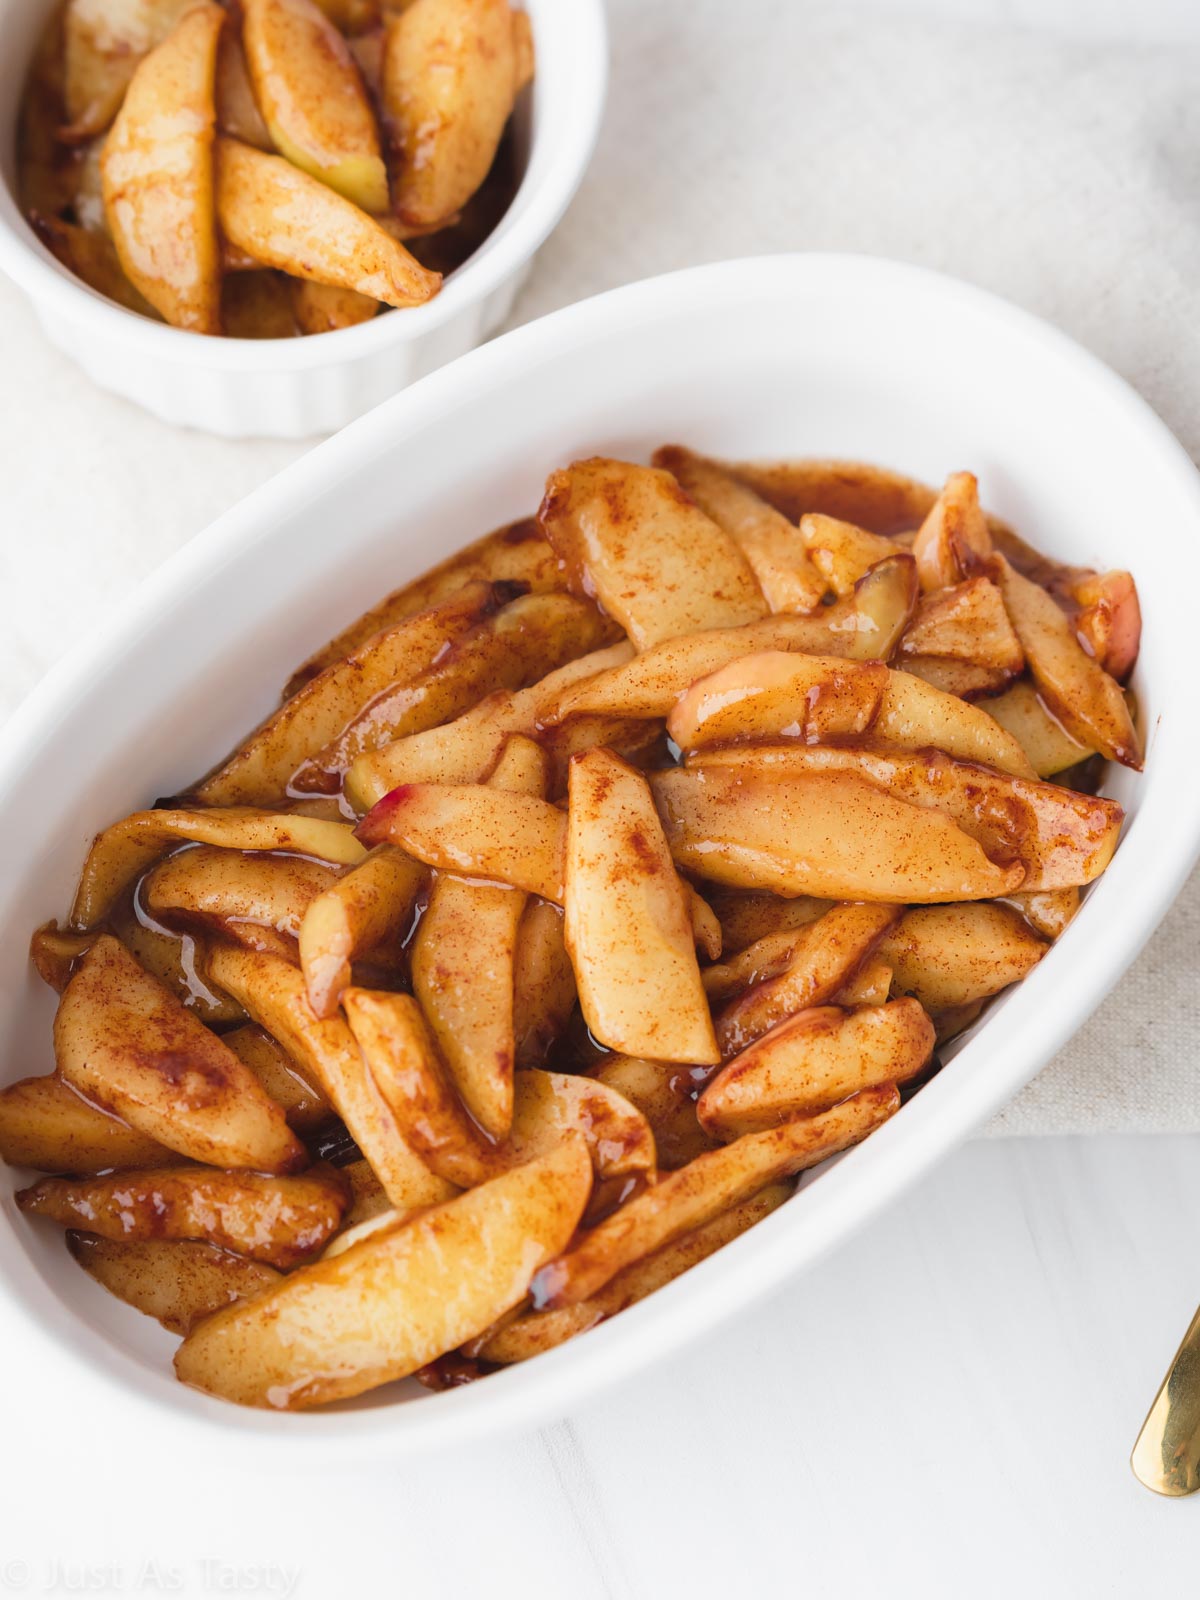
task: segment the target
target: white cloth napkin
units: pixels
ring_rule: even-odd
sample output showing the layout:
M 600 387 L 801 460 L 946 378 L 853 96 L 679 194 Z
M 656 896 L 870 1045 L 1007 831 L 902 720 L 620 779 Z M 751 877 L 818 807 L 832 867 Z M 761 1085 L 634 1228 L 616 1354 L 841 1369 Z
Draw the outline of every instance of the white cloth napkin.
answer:
M 574 206 L 542 254 L 514 320 L 524 321 L 588 294 L 664 270 L 722 257 L 798 248 L 856 250 L 927 263 L 992 288 L 1060 324 L 1138 386 L 1195 455 L 1200 449 L 1194 377 L 1200 367 L 1200 31 L 1171 0 L 1151 4 L 1158 43 L 1081 36 L 1080 7 L 1067 0 L 942 0 L 902 19 L 880 6 L 769 0 L 612 0 L 613 73 L 608 114 L 597 155 Z M 184 540 L 304 447 L 278 443 L 230 443 L 173 430 L 91 387 L 40 335 L 16 290 L 0 281 L 0 408 L 5 467 L 0 482 L 0 717 L 10 711 L 52 661 Z M 1194 880 L 1134 969 L 1057 1060 L 990 1126 L 993 1133 L 1200 1130 L 1200 1073 L 1195 1070 L 1200 1005 L 1193 973 L 1200 929 L 1200 883 Z M 1042 19 L 1036 32 L 989 20 L 1019 14 Z M 1133 24 L 1113 8 L 1086 8 L 1119 27 Z

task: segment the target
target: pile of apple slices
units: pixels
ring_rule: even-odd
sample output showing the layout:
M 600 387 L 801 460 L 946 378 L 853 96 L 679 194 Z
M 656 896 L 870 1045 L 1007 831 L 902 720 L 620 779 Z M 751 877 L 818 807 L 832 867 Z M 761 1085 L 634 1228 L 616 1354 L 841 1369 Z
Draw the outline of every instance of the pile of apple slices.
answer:
M 1126 692 L 1141 633 L 1133 579 L 1048 563 L 982 512 L 972 476 L 955 474 L 940 493 L 861 468 L 731 468 L 672 447 L 651 467 L 592 459 L 551 474 L 539 516 L 499 530 L 384 600 L 296 671 L 282 705 L 189 794 L 115 822 L 90 847 L 67 927 L 38 930 L 33 961 L 61 996 L 54 1031 L 56 1071 L 0 1092 L 0 1155 L 47 1175 L 17 1195 L 22 1210 L 65 1226 L 75 1259 L 112 1292 L 184 1336 L 175 1364 L 185 1383 L 251 1406 L 310 1407 L 416 1373 L 435 1386 L 530 1357 L 621 1311 L 751 1227 L 787 1199 L 796 1176 L 870 1135 L 940 1065 L 936 1050 L 1036 965 L 1114 853 L 1124 814 L 1093 791 L 1105 761 L 1141 762 Z M 868 527 L 881 487 L 908 515 Z
M 368 320 L 383 306 L 410 308 L 437 294 L 442 275 L 422 265 L 402 242 L 453 229 L 492 169 L 516 96 L 533 74 L 533 47 L 527 16 L 501 0 L 415 0 L 404 8 L 331 0 L 239 0 L 226 6 L 207 0 L 69 0 L 35 60 L 22 111 L 21 165 L 25 208 L 49 247 L 78 275 L 122 304 L 194 332 L 258 336 L 326 331 Z

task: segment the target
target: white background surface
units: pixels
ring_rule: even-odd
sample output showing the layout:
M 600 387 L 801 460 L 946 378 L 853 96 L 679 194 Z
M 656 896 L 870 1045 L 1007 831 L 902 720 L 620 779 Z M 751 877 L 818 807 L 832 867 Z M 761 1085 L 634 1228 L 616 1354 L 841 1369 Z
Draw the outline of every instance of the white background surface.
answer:
M 337 1592 L 647 1597 L 762 1592 L 835 1597 L 1137 1595 L 1195 1582 L 1200 1502 L 1158 1502 L 1128 1474 L 1127 1449 L 1200 1292 L 1200 1138 L 978 1142 L 958 1153 L 891 1217 L 757 1313 L 549 1431 L 398 1472 L 298 1466 L 294 1478 L 143 1452 L 136 1437 L 93 1437 L 76 1396 L 29 1389 L 17 1350 L 0 1371 L 6 1449 L 0 1472 L 0 1593 L 284 1593 L 323 1598 Z M 609 118 L 594 169 L 519 310 L 529 317 L 591 290 L 697 259 L 803 245 L 874 250 L 946 266 L 1055 318 L 1135 381 L 1194 452 L 1200 447 L 1194 383 L 1200 349 L 1200 10 L 1188 1 L 954 0 L 883 6 L 621 0 L 613 5 L 614 76 Z M 173 433 L 89 389 L 42 342 L 13 292 L 0 285 L 3 701 L 9 708 L 88 621 L 213 515 L 292 456 L 288 445 L 229 444 Z M 1113 1048 L 1138 1076 L 1192 1083 L 1196 886 L 1146 959 L 1089 1030 L 1089 1051 Z M 1036 1111 L 1062 1118 L 1062 1096 Z

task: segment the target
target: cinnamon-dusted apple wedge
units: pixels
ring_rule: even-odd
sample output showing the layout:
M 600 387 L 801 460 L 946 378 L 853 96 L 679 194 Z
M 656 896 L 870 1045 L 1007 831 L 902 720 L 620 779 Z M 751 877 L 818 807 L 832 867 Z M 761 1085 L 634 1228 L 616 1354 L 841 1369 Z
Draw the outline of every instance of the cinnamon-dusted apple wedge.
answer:
M 903 1084 L 926 1067 L 935 1043 L 934 1027 L 919 1002 L 904 998 L 848 1011 L 836 1006 L 821 1006 L 792 1014 L 730 1061 L 705 1088 L 696 1106 L 701 1125 L 716 1138 L 731 1139 L 816 1114 L 852 1095 L 882 1084 Z
M 517 936 L 527 896 L 516 887 L 479 883 L 440 871 L 435 877 L 427 906 L 412 947 L 412 985 L 465 1105 L 487 1135 L 501 1140 L 511 1126 L 514 1061 L 514 967 Z M 537 743 L 516 735 L 506 742 L 488 788 L 517 796 L 542 798 L 546 782 L 546 758 Z
M 278 799 L 303 763 L 343 731 L 356 715 L 393 684 L 410 685 L 430 668 L 448 644 L 464 636 L 503 604 L 508 594 L 490 583 L 469 583 L 448 599 L 375 635 L 342 661 L 331 665 L 279 708 L 219 767 L 198 786 L 197 796 L 209 806 L 269 802 Z
M 1127 679 L 1135 664 L 1140 646 L 1141 616 L 1136 586 L 1131 574 L 1121 569 L 1082 577 L 1071 588 L 1072 597 L 1080 608 L 1075 618 L 1075 632 L 1084 648 L 1120 684 Z
M 70 0 L 63 12 L 63 98 L 69 125 L 60 134 L 65 142 L 75 143 L 102 133 L 114 119 L 134 74 L 145 55 L 169 36 L 183 13 L 194 5 L 196 0 Z
M 548 1054 L 569 1021 L 577 996 L 577 985 L 564 938 L 562 909 L 547 900 L 533 899 L 526 904 L 518 931 L 514 955 L 513 1017 L 515 1058 L 518 1067 L 544 1066 Z
M 613 713 L 633 717 L 667 717 L 678 699 L 696 680 L 759 652 L 791 653 L 867 663 L 888 659 L 910 615 L 916 585 L 911 558 L 902 553 L 875 567 L 857 585 L 854 593 L 811 616 L 779 615 L 731 629 L 706 630 L 672 638 L 583 681 L 564 694 L 545 720 L 559 722 L 587 713 Z
M 299 953 L 310 1005 L 318 1018 L 334 1016 L 341 993 L 352 981 L 352 963 L 383 942 L 399 937 L 411 924 L 417 901 L 428 875 L 423 865 L 386 844 L 371 852 L 362 863 L 334 883 L 309 904 L 299 931 Z
M 922 589 L 927 592 L 955 585 L 979 571 L 992 553 L 993 545 L 988 523 L 980 505 L 976 477 L 968 471 L 951 475 L 917 533 L 913 548 Z
M 276 149 L 297 167 L 330 186 L 367 213 L 384 213 L 388 207 L 388 185 L 375 118 L 361 75 L 343 35 L 312 0 L 243 0 L 243 38 L 246 58 L 259 107 Z
M 1014 628 L 1021 641 L 1035 683 L 1057 717 L 1079 741 L 1094 748 L 1108 758 L 1140 771 L 1142 762 L 1139 740 L 1119 684 L 1081 647 L 1069 620 L 1047 591 L 1021 574 L 1001 556 L 996 556 L 992 566 Z
M 277 1177 L 246 1171 L 219 1171 L 206 1167 L 180 1166 L 75 1179 L 50 1177 L 16 1194 L 21 1211 L 115 1240 L 201 1240 L 286 1270 L 313 1256 L 335 1232 L 349 1203 L 349 1184 L 331 1167 L 314 1167 L 301 1176 Z
M 985 704 L 987 714 L 1016 739 L 1039 778 L 1049 778 L 1074 766 L 1095 752 L 1072 736 L 1048 707 L 1033 683 L 1023 679 L 1000 695 L 989 698 Z
M 863 1139 L 899 1109 L 899 1094 L 893 1084 L 867 1089 L 826 1112 L 764 1132 L 746 1135 L 725 1147 L 701 1155 L 684 1167 L 667 1175 L 581 1237 L 570 1251 L 545 1265 L 533 1279 L 532 1290 L 534 1307 L 551 1309 L 580 1302 L 597 1293 L 625 1267 L 708 1222 L 772 1184 L 813 1166 Z
M 847 595 L 871 568 L 896 553 L 898 547 L 893 540 L 870 532 L 846 521 L 818 513 L 809 513 L 802 518 L 799 527 L 801 538 L 814 568 L 821 576 L 828 590 L 839 597 Z
M 216 208 L 221 231 L 232 245 L 263 264 L 296 276 L 351 289 L 371 299 L 400 308 L 425 303 L 439 290 L 442 275 L 425 270 L 391 233 L 345 197 L 284 159 L 225 136 L 216 140 Z
M 307 1164 L 307 1152 L 287 1126 L 282 1109 L 270 1099 L 248 1068 L 218 1037 L 198 1022 L 162 984 L 145 972 L 117 940 L 105 935 L 88 951 L 62 997 L 53 1028 L 58 1069 L 73 1086 L 150 1137 L 193 1160 L 226 1167 L 246 1167 L 268 1172 L 290 1171 Z
M 930 1013 L 939 1013 L 992 996 L 1027 975 L 1050 947 L 1014 912 L 990 901 L 962 905 L 912 908 L 884 936 L 878 947 L 878 956 L 892 967 L 895 991 L 915 997 Z
M 170 854 L 147 875 L 141 887 L 142 903 L 161 921 L 209 925 L 228 919 L 257 924 L 296 939 L 309 905 L 338 881 L 337 869 L 325 863 L 290 854 L 267 852 L 249 854 L 202 845 Z
M 380 1229 L 343 1252 L 304 1269 L 254 1299 L 226 1309 L 200 1323 L 177 1352 L 175 1366 L 181 1381 L 242 1404 L 294 1409 L 351 1396 L 405 1376 L 478 1335 L 521 1302 L 538 1267 L 565 1247 L 576 1227 L 591 1190 L 592 1168 L 583 1139 L 571 1134 L 556 1150 L 437 1207 Z
M 124 273 L 145 298 L 174 326 L 210 335 L 220 332 L 220 265 L 214 204 L 213 146 L 215 123 L 215 76 L 217 48 L 226 15 L 222 8 L 205 0 L 183 15 L 175 30 L 138 65 L 105 144 L 101 162 L 105 210 Z
M 173 845 L 189 842 L 235 851 L 286 851 L 349 867 L 364 859 L 366 852 L 347 824 L 307 816 L 240 807 L 201 810 L 165 809 L 133 813 L 96 836 L 85 862 L 72 909 L 71 924 L 75 930 L 90 930 L 105 919 L 124 890 Z
M 923 594 L 899 644 L 901 658 L 931 658 L 989 669 L 1000 684 L 1022 672 L 1025 656 L 1007 615 L 1000 592 L 990 578 L 980 575 L 953 586 Z
M 402 222 L 425 226 L 444 223 L 458 212 L 479 187 L 490 169 L 516 96 L 530 74 L 530 38 L 505 0 L 416 0 L 391 14 L 386 21 L 381 85 L 383 108 L 395 155 L 395 207 Z
M 583 1015 L 593 1036 L 610 1048 L 629 1054 L 688 1063 L 714 1063 L 719 1057 L 695 952 L 688 897 L 676 872 L 647 781 L 607 750 L 597 749 L 575 757 L 570 766 L 565 885 L 565 938 L 576 976 Z
M 577 657 L 525 688 L 512 691 L 498 690 L 461 715 L 434 728 L 400 738 L 377 750 L 357 758 L 345 775 L 344 790 L 351 802 L 365 813 L 397 785 L 424 782 L 445 784 L 482 782 L 492 768 L 508 735 L 539 736 L 558 719 L 558 708 L 575 686 L 632 659 L 634 647 L 624 641 Z
M 358 1044 L 341 1016 L 317 1019 L 307 1001 L 302 975 L 291 963 L 274 955 L 218 943 L 208 952 L 207 967 L 214 980 L 238 998 L 255 1021 L 268 1031 L 305 1070 L 313 1075 L 376 1174 L 393 1205 L 406 1207 L 415 1203 L 434 1204 L 452 1193 L 454 1186 L 435 1176 L 412 1148 L 367 1067 Z
M 669 472 L 708 517 L 735 539 L 747 560 L 772 612 L 811 612 L 819 607 L 829 588 L 828 579 L 814 566 L 798 528 L 720 464 L 679 446 L 664 446 L 654 453 L 653 465 Z
M 87 1232 L 68 1231 L 66 1244 L 76 1262 L 94 1279 L 117 1298 L 161 1323 L 169 1331 L 185 1336 L 195 1324 L 222 1307 L 247 1298 L 280 1281 L 281 1275 L 276 1268 L 200 1241 L 155 1239 L 138 1241 L 106 1239 Z
M 669 638 L 703 629 L 734 627 L 764 617 L 768 607 L 736 542 L 692 502 L 669 473 L 609 458 L 584 460 L 550 475 L 538 519 L 544 534 L 566 564 L 572 587 L 597 597 L 606 612 L 623 626 L 639 651 Z
M 856 777 L 870 783 L 884 799 L 940 813 L 980 846 L 994 862 L 1020 863 L 1025 875 L 1011 887 L 1025 890 L 1074 888 L 1094 880 L 1110 862 L 1124 817 L 1123 809 L 1112 801 L 1006 773 L 976 763 L 960 761 L 937 750 L 903 751 L 882 745 L 809 746 L 777 744 L 714 749 L 703 753 L 688 770 L 723 771 L 728 782 L 775 783 L 781 798 L 789 794 L 792 780 L 801 786 L 815 777 Z M 908 895 L 909 901 L 992 898 L 985 890 L 972 895 Z M 655 783 L 685 787 L 687 778 L 663 773 Z M 873 895 L 847 895 L 843 898 L 881 898 Z
M 949 816 L 893 795 L 853 771 L 807 772 L 786 782 L 762 761 L 744 771 L 722 763 L 725 752 L 713 751 L 700 766 L 654 774 L 651 783 L 673 857 L 683 868 L 716 882 L 753 888 L 769 887 L 780 894 L 901 903 L 964 900 L 1004 894 L 1020 887 L 1026 873 L 1021 863 L 997 864 Z
M 54 1173 L 85 1174 L 110 1170 L 166 1166 L 176 1159 L 173 1152 L 148 1135 L 132 1128 L 122 1119 L 95 1106 L 56 1074 L 22 1079 L 0 1090 L 0 1159 L 10 1165 Z

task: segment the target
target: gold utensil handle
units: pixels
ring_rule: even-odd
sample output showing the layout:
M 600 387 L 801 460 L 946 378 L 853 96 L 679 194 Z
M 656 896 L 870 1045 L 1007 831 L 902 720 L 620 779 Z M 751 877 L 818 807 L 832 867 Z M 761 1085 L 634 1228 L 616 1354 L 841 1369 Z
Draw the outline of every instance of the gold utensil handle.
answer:
M 1183 1338 L 1135 1444 L 1131 1458 L 1132 1471 L 1145 1486 L 1160 1494 L 1179 1497 L 1200 1489 L 1200 1314 L 1198 1310 Z

